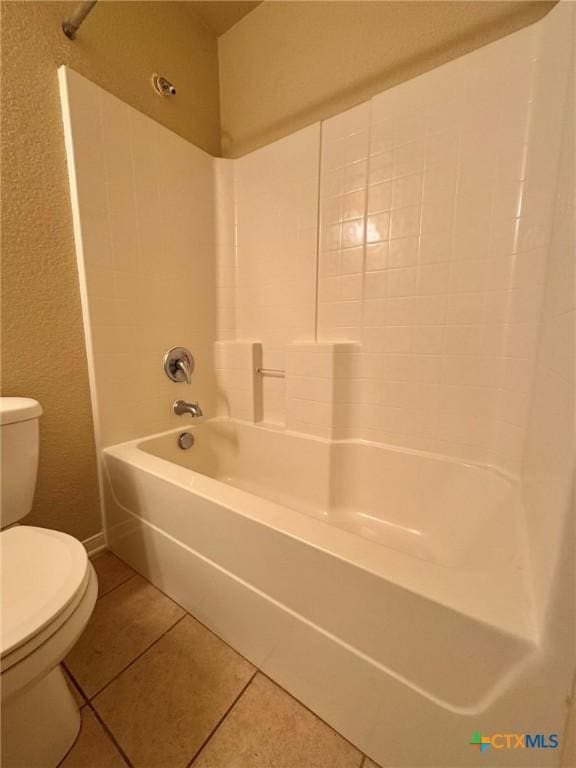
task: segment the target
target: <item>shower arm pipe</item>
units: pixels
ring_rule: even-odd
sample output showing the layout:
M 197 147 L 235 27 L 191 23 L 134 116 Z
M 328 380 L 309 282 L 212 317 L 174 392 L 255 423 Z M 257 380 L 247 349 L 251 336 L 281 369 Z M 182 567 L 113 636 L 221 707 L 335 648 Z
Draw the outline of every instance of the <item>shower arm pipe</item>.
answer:
M 86 0 L 80 2 L 69 18 L 62 23 L 62 29 L 64 33 L 69 39 L 74 40 L 77 32 L 83 22 L 96 4 L 97 0 Z

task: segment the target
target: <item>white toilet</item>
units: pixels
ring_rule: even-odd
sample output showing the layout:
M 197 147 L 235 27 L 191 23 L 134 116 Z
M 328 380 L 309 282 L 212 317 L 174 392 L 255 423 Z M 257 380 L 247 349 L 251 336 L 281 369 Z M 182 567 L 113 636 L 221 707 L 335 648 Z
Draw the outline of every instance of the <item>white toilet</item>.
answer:
M 40 403 L 28 398 L 0 397 L 1 469 L 0 547 L 1 565 L 1 609 L 0 642 L 2 744 L 1 761 L 3 768 L 55 768 L 73 744 L 80 727 L 80 712 L 64 678 L 60 663 L 81 635 L 93 610 L 97 594 L 97 579 L 83 545 L 71 536 L 52 530 L 17 524 L 31 509 L 37 473 Z

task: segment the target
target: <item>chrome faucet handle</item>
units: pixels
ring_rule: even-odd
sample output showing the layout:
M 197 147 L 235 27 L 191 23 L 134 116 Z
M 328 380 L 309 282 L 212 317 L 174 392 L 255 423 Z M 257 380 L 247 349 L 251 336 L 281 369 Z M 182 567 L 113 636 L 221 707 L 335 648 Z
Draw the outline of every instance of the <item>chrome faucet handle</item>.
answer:
M 176 361 L 176 368 L 184 374 L 185 380 L 187 384 L 191 384 L 191 373 L 189 365 L 185 358 L 181 358 Z
M 164 354 L 163 364 L 164 370 L 167 376 L 173 381 L 177 383 L 185 382 L 191 384 L 191 377 L 195 366 L 193 357 L 191 353 L 188 349 L 181 347 L 172 347 Z

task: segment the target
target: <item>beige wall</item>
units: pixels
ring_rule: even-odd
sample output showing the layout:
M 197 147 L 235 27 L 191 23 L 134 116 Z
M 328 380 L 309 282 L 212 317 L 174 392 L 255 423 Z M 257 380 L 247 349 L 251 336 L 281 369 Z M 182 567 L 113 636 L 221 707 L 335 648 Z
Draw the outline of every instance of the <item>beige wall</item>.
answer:
M 226 157 L 237 157 L 318 120 L 329 117 L 362 101 L 393 85 L 413 77 L 524 26 L 543 16 L 555 4 L 548 2 L 427 2 L 264 2 L 219 39 L 221 111 L 223 152 Z
M 79 295 L 56 67 L 64 63 L 212 154 L 219 151 L 217 55 L 215 39 L 183 4 L 168 2 L 99 2 L 73 44 L 64 37 L 59 25 L 76 3 L 50 2 L 2 2 L 2 237 L 3 327 L 2 346 L 3 394 L 36 397 L 44 407 L 41 429 L 41 461 L 34 509 L 28 522 L 64 530 L 84 539 L 100 530 L 95 453 Z M 151 89 L 148 80 L 155 69 L 170 78 L 178 88 L 177 100 L 161 100 Z

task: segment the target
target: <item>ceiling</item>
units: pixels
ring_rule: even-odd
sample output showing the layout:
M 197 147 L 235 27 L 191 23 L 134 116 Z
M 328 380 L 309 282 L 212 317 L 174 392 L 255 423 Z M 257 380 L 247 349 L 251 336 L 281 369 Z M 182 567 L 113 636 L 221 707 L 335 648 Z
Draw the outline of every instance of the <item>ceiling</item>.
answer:
M 190 4 L 203 21 L 217 36 L 221 35 L 233 26 L 241 19 L 259 5 L 262 0 L 255 1 L 247 0 L 190 0 Z

